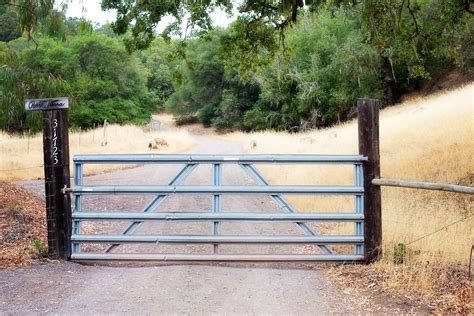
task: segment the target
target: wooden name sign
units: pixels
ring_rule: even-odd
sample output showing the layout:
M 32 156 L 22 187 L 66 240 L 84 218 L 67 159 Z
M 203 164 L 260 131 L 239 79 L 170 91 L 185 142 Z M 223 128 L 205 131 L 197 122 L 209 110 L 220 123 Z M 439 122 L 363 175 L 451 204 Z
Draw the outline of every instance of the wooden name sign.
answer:
M 64 109 L 69 107 L 69 99 L 66 97 L 60 97 L 58 98 L 35 99 L 27 99 L 25 102 L 25 111 L 47 110 Z

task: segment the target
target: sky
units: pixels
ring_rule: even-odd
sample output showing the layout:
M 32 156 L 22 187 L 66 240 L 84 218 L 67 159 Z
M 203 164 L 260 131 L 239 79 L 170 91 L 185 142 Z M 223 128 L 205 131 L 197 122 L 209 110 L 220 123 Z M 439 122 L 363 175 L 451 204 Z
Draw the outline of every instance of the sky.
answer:
M 71 17 L 83 17 L 94 22 L 101 24 L 114 21 L 116 16 L 116 10 L 101 11 L 100 0 L 75 0 L 69 3 L 68 2 L 68 7 L 66 12 L 66 16 Z M 218 10 L 211 15 L 215 26 L 225 27 L 235 19 L 235 17 L 228 17 L 227 14 L 220 10 Z M 167 24 L 171 21 L 171 18 L 164 18 L 160 23 L 157 28 L 158 32 L 162 31 Z
M 71 17 L 84 17 L 87 19 L 97 23 L 103 24 L 107 22 L 111 22 L 115 20 L 116 13 L 115 10 L 106 11 L 102 11 L 100 5 L 100 0 L 76 0 L 68 3 L 68 7 L 66 12 L 66 16 Z

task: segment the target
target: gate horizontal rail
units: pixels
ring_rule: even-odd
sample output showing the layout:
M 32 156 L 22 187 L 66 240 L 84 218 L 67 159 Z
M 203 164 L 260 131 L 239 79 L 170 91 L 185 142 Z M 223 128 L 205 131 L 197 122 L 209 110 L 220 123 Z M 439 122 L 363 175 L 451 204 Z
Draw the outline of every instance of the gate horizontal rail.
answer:
M 325 262 L 353 262 L 365 260 L 363 255 L 330 255 L 262 255 L 240 254 L 220 254 L 216 255 L 210 254 L 133 254 L 111 253 L 74 253 L 71 257 L 72 260 L 84 262 L 89 261 L 99 261 L 103 260 L 118 261 L 164 261 L 177 262 L 181 261 L 202 262 L 218 261 L 235 262 L 312 262 L 316 261 Z
M 119 212 L 109 212 L 105 213 L 95 212 L 83 212 L 73 214 L 72 218 L 76 220 L 90 221 L 94 220 L 98 221 L 102 220 L 117 220 L 148 221 L 152 220 L 159 221 L 213 221 L 217 220 L 222 221 L 284 221 L 291 222 L 314 221 L 347 222 L 363 221 L 365 215 L 354 213 L 307 213 L 303 214 L 287 213 L 199 213 L 195 212 L 187 213 L 178 212 L 156 213 Z
M 326 163 L 333 164 L 350 164 L 366 162 L 368 158 L 361 155 L 270 155 L 167 155 L 133 154 L 135 155 L 117 154 L 109 154 L 107 155 L 78 155 L 74 156 L 74 162 L 85 164 L 125 164 L 129 163 L 134 164 L 141 164 L 148 163 L 157 164 L 161 163 L 172 164 L 181 164 L 185 163 L 189 164 L 200 163 L 217 163 L 221 164 L 230 163 L 240 163 L 244 164 L 253 163 L 268 163 L 291 164 L 297 164 L 301 163 L 306 164 L 322 164 Z
M 210 261 L 360 261 L 364 259 L 364 211 L 363 162 L 367 161 L 366 157 L 358 155 L 78 155 L 74 157 L 75 187 L 63 190 L 75 196 L 75 206 L 72 214 L 73 230 L 70 236 L 71 248 L 71 259 L 79 261 L 96 260 L 127 260 Z M 185 167 L 166 185 L 83 185 L 83 172 L 85 164 L 181 164 Z M 254 163 L 268 164 L 331 164 L 354 165 L 354 185 L 270 185 L 263 175 L 255 168 Z M 341 195 L 354 197 L 354 212 L 297 212 L 284 197 L 284 195 Z M 226 235 L 221 233 L 221 221 L 276 222 L 295 223 L 305 235 L 288 236 L 284 235 Z M 82 206 L 84 197 L 89 195 L 152 195 L 152 199 L 141 211 L 121 210 L 100 212 L 94 209 L 83 213 Z M 320 254 L 220 254 L 218 244 L 242 244 L 263 245 L 267 244 L 300 245 L 317 245 Z M 191 235 L 137 234 L 142 224 L 149 221 L 178 222 L 212 222 L 212 232 L 208 235 Z M 198 254 L 118 253 L 114 251 L 122 244 L 210 244 L 214 246 L 212 254 Z M 263 210 L 248 212 L 241 210 L 229 212 L 221 212 L 221 196 L 236 195 L 265 195 L 273 200 L 281 213 L 267 213 Z M 203 195 L 211 195 L 212 199 L 211 211 L 181 212 L 170 211 L 164 212 L 154 212 L 168 196 L 184 194 Z M 92 235 L 81 233 L 81 223 L 89 221 L 127 221 L 131 223 L 120 233 Z M 222 164 L 232 164 L 241 167 L 257 185 L 222 185 Z M 321 235 L 307 222 L 352 222 L 354 226 L 354 235 Z M 212 165 L 213 185 L 180 185 L 184 180 L 197 166 L 203 164 Z M 89 244 L 111 245 L 102 252 L 87 252 L 87 248 L 81 249 L 81 244 Z M 330 245 L 349 245 L 353 247 L 341 246 L 342 250 L 353 249 L 353 254 L 338 254 Z
M 162 236 L 149 235 L 72 235 L 70 239 L 74 242 L 105 243 L 181 243 L 185 244 L 189 243 L 208 244 L 243 244 L 254 243 L 271 244 L 275 243 L 288 244 L 342 244 L 363 243 L 363 236 L 324 236 L 320 235 L 316 236 L 232 236 L 221 235 L 217 236 L 195 235 L 191 236 L 179 235 L 160 235 Z
M 89 186 L 85 187 L 79 186 L 65 191 L 75 194 L 87 195 L 110 194 L 199 194 L 347 194 L 351 195 L 358 194 L 363 194 L 365 188 L 353 186 L 308 186 L 299 185 L 287 186 L 229 186 L 210 186 L 200 185 L 192 186 L 188 185 L 172 186 L 155 186 L 151 185 L 147 186 L 142 185 L 126 186 L 128 185 L 114 186 L 102 186 Z

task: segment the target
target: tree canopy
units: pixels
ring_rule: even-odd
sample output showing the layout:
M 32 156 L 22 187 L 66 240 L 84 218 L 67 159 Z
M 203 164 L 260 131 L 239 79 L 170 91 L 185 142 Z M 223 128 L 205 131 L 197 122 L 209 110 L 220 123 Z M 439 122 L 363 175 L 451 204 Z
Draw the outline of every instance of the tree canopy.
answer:
M 23 99 L 67 95 L 72 98 L 71 119 L 73 127 L 90 128 L 106 119 L 110 122 L 143 124 L 148 121 L 152 112 L 166 108 L 182 122 L 196 120 L 222 130 L 233 129 L 252 130 L 269 129 L 295 131 L 327 126 L 353 117 L 357 98 L 364 96 L 383 99 L 386 104 L 395 102 L 401 94 L 416 89 L 424 82 L 437 79 L 453 70 L 472 76 L 474 64 L 472 55 L 474 32 L 471 2 L 456 0 L 322 0 L 316 1 L 282 0 L 232 1 L 228 0 L 184 1 L 158 1 L 102 0 L 102 8 L 118 10 L 117 20 L 111 24 L 95 26 L 83 19 L 67 18 L 62 7 L 52 0 L 15 0 L 0 6 L 0 129 L 12 131 L 39 130 L 38 115 L 24 115 Z M 218 9 L 237 14 L 237 19 L 225 28 L 212 27 L 211 13 Z M 155 31 L 156 24 L 168 15 L 174 18 L 159 38 Z
M 124 47 L 122 40 L 92 31 L 92 26 L 84 21 L 67 20 L 63 18 L 62 25 L 74 28 L 65 30 L 66 37 L 57 37 L 41 25 L 38 27 L 45 33 L 35 33 L 35 43 L 21 38 L 6 43 L 0 42 L 0 129 L 11 131 L 40 130 L 40 119 L 37 114 L 25 115 L 23 101 L 28 98 L 56 97 L 62 95 L 69 96 L 72 101 L 70 115 L 72 127 L 88 128 L 101 124 L 107 119 L 109 122 L 123 124 L 127 123 L 142 124 L 148 121 L 152 112 L 156 110 L 158 100 L 153 91 L 149 91 L 147 84 L 148 71 L 136 54 L 130 55 Z

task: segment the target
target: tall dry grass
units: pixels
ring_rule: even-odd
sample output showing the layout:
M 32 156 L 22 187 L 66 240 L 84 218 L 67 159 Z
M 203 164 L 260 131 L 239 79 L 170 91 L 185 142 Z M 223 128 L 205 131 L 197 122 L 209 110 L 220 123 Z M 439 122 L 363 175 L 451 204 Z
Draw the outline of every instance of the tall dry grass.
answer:
M 70 132 L 69 138 L 71 159 L 76 154 L 143 153 L 175 153 L 184 151 L 191 148 L 195 143 L 194 138 L 184 130 L 166 129 L 157 131 L 146 127 L 110 125 L 105 128 L 105 140 L 108 144 L 104 147 L 104 131 L 102 127 L 83 132 L 78 131 Z M 0 138 L 1 155 L 0 160 L 0 179 L 30 179 L 44 177 L 43 165 L 43 146 L 41 133 L 30 137 L 25 136 L 21 137 L 1 133 Z M 87 174 L 113 170 L 121 166 L 103 165 L 91 165 L 85 170 Z M 156 150 L 150 150 L 147 145 L 155 138 L 164 138 L 169 146 L 163 146 Z
M 383 109 L 380 115 L 381 175 L 387 177 L 410 179 L 458 184 L 472 185 L 474 174 L 474 162 L 472 158 L 474 152 L 473 133 L 474 124 L 473 109 L 474 84 L 470 84 L 458 89 L 429 97 L 413 99 L 399 105 Z M 390 250 L 394 244 L 403 243 L 408 245 L 409 249 L 453 262 L 467 262 L 471 246 L 474 242 L 474 212 L 472 207 L 473 197 L 459 194 L 383 187 L 382 191 L 383 211 L 383 238 L 385 247 Z M 247 148 L 247 152 L 258 153 L 345 154 L 354 154 L 358 153 L 357 130 L 357 121 L 353 120 L 342 125 L 331 128 L 296 134 L 291 134 L 280 132 L 236 133 L 224 135 L 224 138 L 237 141 Z M 353 184 L 353 174 L 351 168 L 326 166 L 298 167 L 280 167 L 262 166 L 262 171 L 273 184 L 291 183 L 344 184 Z M 353 207 L 353 199 L 337 197 L 287 197 L 297 209 L 303 211 L 351 211 Z M 344 232 L 353 232 L 353 226 L 344 224 L 326 228 Z M 254 150 L 250 148 L 251 139 L 258 144 Z

